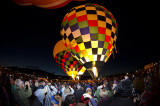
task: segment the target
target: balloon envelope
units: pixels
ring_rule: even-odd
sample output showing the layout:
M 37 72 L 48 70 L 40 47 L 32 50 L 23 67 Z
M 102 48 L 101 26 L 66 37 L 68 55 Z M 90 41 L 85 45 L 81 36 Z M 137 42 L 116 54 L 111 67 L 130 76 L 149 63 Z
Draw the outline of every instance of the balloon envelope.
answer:
M 56 64 L 57 62 L 59 66 L 63 69 L 66 74 L 70 76 L 71 76 L 74 80 L 77 75 L 78 73 L 78 75 L 82 75 L 85 71 L 85 67 L 83 67 L 82 63 L 81 63 L 76 59 L 72 56 L 70 52 L 66 52 L 64 44 L 62 42 L 62 40 L 58 42 L 57 43 L 54 48 L 53 54 L 56 61 Z
M 116 41 L 118 32 L 117 28 L 117 24 L 115 19 L 111 13 L 105 8 L 99 5 L 95 4 L 88 3 L 88 4 L 78 6 L 71 9 L 65 16 L 62 22 L 61 27 L 61 31 L 62 39 L 66 47 L 67 47 L 72 44 L 73 48 L 70 48 L 69 52 L 77 59 L 83 63 L 86 68 L 92 70 L 92 67 L 96 67 L 99 71 L 103 65 L 107 61 L 111 54 L 115 46 Z
M 29 6 L 34 5 L 42 8 L 49 9 L 54 9 L 62 7 L 68 4 L 69 2 L 74 1 L 86 1 L 84 0 L 11 0 L 14 1 L 16 4 L 24 6 Z

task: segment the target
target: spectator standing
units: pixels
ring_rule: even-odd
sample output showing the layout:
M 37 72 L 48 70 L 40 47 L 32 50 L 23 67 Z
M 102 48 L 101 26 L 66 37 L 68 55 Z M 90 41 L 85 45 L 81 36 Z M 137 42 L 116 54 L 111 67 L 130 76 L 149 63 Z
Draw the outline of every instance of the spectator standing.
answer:
M 82 89 L 81 84 L 77 84 L 77 89 L 75 93 L 76 104 L 77 103 L 82 102 L 81 97 L 83 96 L 84 92 Z
M 153 104 L 150 104 L 151 96 L 151 92 L 146 90 L 144 90 L 144 91 L 141 98 L 139 105 L 140 106 L 151 106 Z
M 132 94 L 132 90 L 133 86 L 132 82 L 130 81 L 128 76 L 125 76 L 125 79 L 116 86 L 116 90 L 117 88 L 116 92 L 115 96 L 114 96 L 112 101 L 110 102 L 108 106 L 136 106 L 136 105 L 131 98 Z
M 59 81 L 58 86 L 58 90 L 61 90 L 62 89 L 62 85 Z
M 146 91 L 151 91 L 151 86 L 152 84 L 150 75 L 149 77 L 148 75 L 145 79 L 145 87 Z
M 118 88 L 118 93 L 119 93 L 121 97 L 127 97 L 125 98 L 130 97 L 131 97 L 132 93 L 133 85 L 131 81 L 130 81 L 128 76 L 125 76 L 125 79 L 120 83 L 119 83 L 117 87 L 118 87 L 117 90 Z
M 89 86 L 86 88 L 86 91 L 85 94 L 87 94 L 87 97 L 85 97 L 85 95 L 82 96 L 81 98 L 83 103 L 85 103 L 87 106 L 92 106 L 91 100 L 93 98 L 93 99 L 95 99 L 92 97 L 92 90 L 91 90 L 91 87 Z M 91 95 L 89 96 L 89 95 Z M 90 97 L 91 96 L 91 98 Z M 89 97 L 88 96 L 89 96 Z
M 30 106 L 30 104 L 28 100 L 28 99 L 32 94 L 32 93 L 29 82 L 27 80 L 24 85 L 23 81 L 19 80 L 18 85 L 19 89 L 18 87 L 18 90 L 17 90 L 20 101 L 22 103 L 21 106 Z
M 8 95 L 4 86 L 5 80 L 4 76 L 2 76 L 4 77 L 0 76 L 0 99 L 1 97 L 0 101 L 0 105 L 4 106 L 2 105 L 6 106 L 10 106 L 9 99 Z
M 100 99 L 100 94 L 99 96 L 100 92 L 100 91 L 103 87 L 103 85 L 99 86 L 98 86 L 96 91 L 94 95 L 95 95 L 99 103 Z
M 65 86 L 65 87 L 62 88 L 62 101 L 64 101 L 66 96 L 70 94 L 73 94 L 74 92 L 73 88 L 70 88 L 72 87 L 67 84 Z
M 53 86 L 51 86 L 51 83 L 47 83 L 49 84 L 47 85 L 43 88 L 47 89 L 47 93 L 45 97 L 45 106 L 52 106 L 51 99 L 52 96 L 57 94 L 58 90 Z
M 101 106 L 107 106 L 109 103 L 109 98 L 108 93 L 109 89 L 108 91 L 105 89 L 101 89 L 99 93 L 101 99 L 98 105 Z
M 44 89 L 37 89 L 34 94 L 36 97 L 32 105 L 33 106 L 44 106 L 45 104 L 45 94 L 47 93 L 47 89 L 43 88 Z
M 134 79 L 136 80 L 133 80 L 133 87 L 134 89 L 136 94 L 140 94 L 141 95 L 145 88 L 145 85 L 143 79 L 138 76 Z
M 83 97 L 84 99 L 88 98 L 89 100 L 89 104 L 87 105 L 92 106 L 97 106 L 97 104 L 94 99 L 89 93 L 85 93 L 84 95 L 83 93 Z
M 64 106 L 76 106 L 76 103 L 75 98 L 73 94 L 68 94 L 65 99 L 64 104 Z

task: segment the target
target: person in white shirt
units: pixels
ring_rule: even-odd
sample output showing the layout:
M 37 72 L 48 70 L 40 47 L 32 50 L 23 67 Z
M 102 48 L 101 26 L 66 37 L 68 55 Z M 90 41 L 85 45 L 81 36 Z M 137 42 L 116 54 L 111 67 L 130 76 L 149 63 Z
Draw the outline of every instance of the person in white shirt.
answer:
M 65 86 L 65 87 L 62 88 L 62 101 L 64 101 L 67 95 L 75 93 L 74 92 L 73 88 L 70 88 L 72 87 L 67 84 Z

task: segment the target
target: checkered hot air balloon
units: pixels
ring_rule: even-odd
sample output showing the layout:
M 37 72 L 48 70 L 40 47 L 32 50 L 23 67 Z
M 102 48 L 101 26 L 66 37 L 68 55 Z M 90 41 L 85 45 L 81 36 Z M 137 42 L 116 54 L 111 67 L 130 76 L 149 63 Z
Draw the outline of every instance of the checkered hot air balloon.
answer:
M 53 53 L 53 55 L 55 59 L 56 63 L 58 63 L 58 64 L 64 71 L 67 75 L 72 77 L 74 80 L 77 75 L 82 75 L 85 71 L 86 69 L 81 62 L 80 62 L 72 56 L 70 52 L 66 52 L 65 48 L 66 48 L 63 43 L 62 40 L 58 42 L 57 43 L 54 48 Z
M 104 64 L 109 58 L 112 53 L 115 46 L 118 32 L 117 28 L 117 24 L 115 19 L 111 13 L 105 8 L 102 6 L 95 4 L 88 3 L 88 4 L 78 6 L 71 9 L 65 16 L 62 22 L 61 27 L 61 31 L 62 39 L 66 47 L 70 48 L 69 49 L 68 51 L 78 60 L 83 63 L 87 70 L 91 70 L 88 72 L 92 73 L 92 77 L 94 74 L 94 77 L 98 77 L 98 75 L 97 68 L 99 71 Z

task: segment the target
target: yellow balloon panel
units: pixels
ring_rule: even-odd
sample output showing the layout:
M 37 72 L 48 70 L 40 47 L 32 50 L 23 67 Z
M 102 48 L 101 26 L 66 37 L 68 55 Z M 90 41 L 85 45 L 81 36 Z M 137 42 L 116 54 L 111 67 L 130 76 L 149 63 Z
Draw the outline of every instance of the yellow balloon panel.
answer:
M 85 73 L 86 68 L 83 66 L 80 70 L 77 75 L 83 75 L 84 71 Z

